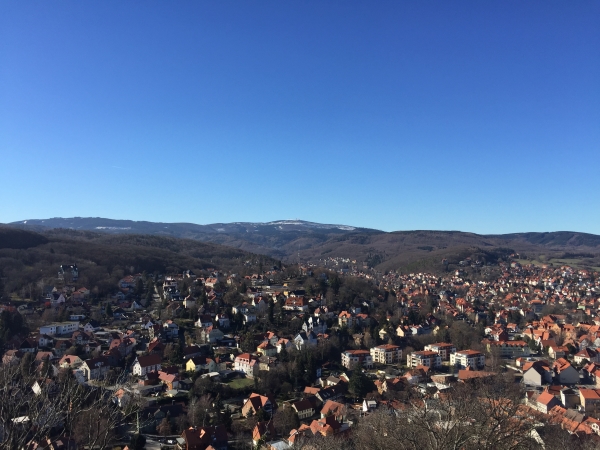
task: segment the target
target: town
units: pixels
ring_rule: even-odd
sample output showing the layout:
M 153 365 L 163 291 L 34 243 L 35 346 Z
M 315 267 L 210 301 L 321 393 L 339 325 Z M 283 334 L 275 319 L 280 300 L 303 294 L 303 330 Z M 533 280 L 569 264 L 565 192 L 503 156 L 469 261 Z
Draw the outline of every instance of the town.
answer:
M 51 420 L 14 410 L 11 425 L 14 429 L 3 438 L 22 439 L 22 448 L 110 448 L 139 446 L 186 449 L 261 448 L 279 450 L 290 448 L 323 448 L 325 442 L 359 441 L 367 426 L 376 431 L 375 421 L 435 409 L 456 395 L 476 396 L 488 386 L 518 387 L 514 397 L 503 390 L 495 401 L 510 402 L 511 415 L 520 417 L 518 429 L 509 431 L 548 448 L 548 439 L 556 440 L 557 429 L 567 438 L 597 444 L 600 434 L 600 320 L 596 314 L 600 293 L 598 273 L 573 268 L 529 265 L 513 256 L 481 271 L 479 262 L 462 261 L 456 269 L 442 274 L 379 272 L 347 259 L 340 263 L 275 266 L 261 272 L 230 273 L 214 269 L 168 274 L 133 273 L 123 277 L 108 298 L 93 298 L 90 290 L 80 284 L 77 264 L 61 264 L 53 284 L 45 286 L 43 297 L 25 302 L 9 301 L 0 306 L 3 346 L 2 371 L 29 375 L 31 394 L 55 404 L 59 384 L 66 379 L 107 399 L 110 407 L 96 412 L 100 425 L 93 434 L 75 419 L 70 429 L 59 413 Z M 31 433 L 29 423 L 41 433 Z

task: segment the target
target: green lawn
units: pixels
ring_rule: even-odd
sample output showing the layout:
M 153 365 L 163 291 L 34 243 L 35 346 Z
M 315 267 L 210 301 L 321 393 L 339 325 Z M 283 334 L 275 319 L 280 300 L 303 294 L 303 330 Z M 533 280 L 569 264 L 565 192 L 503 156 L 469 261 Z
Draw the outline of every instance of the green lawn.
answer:
M 227 383 L 232 389 L 243 389 L 254 385 L 254 381 L 252 379 L 248 378 L 239 378 Z

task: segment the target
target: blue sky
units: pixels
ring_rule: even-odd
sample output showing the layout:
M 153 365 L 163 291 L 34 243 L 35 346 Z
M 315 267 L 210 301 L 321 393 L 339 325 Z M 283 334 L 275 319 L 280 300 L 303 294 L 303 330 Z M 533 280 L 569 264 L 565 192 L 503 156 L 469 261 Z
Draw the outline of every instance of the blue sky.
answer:
M 150 221 L 207 223 L 237 221 L 265 221 L 294 218 L 391 230 L 450 229 L 483 233 L 571 230 L 600 234 L 600 2 L 269 1 L 256 2 L 208 1 L 1 2 L 0 9 L 0 222 L 53 217 L 92 216 Z

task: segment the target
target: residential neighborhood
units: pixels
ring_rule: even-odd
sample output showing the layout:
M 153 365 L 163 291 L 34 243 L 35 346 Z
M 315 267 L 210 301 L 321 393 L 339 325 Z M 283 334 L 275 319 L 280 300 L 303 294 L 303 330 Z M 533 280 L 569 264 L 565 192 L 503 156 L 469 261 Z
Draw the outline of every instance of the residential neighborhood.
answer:
M 596 274 L 564 266 L 559 268 L 528 266 L 508 262 L 497 266 L 499 277 L 492 281 L 462 279 L 460 270 L 442 277 L 424 273 L 411 274 L 379 273 L 355 267 L 348 270 L 331 270 L 312 264 L 243 275 L 218 271 L 161 275 L 133 274 L 120 279 L 112 299 L 91 300 L 87 289 L 58 278 L 51 291 L 64 301 L 44 307 L 38 328 L 8 337 L 1 363 L 9 368 L 19 366 L 28 354 L 40 375 L 38 384 L 66 372 L 82 385 L 106 389 L 120 408 L 139 403 L 140 431 L 151 437 L 171 436 L 172 448 L 189 449 L 260 447 L 270 449 L 293 448 L 316 437 L 350 439 L 360 420 L 385 409 L 400 414 L 409 404 L 441 398 L 461 384 L 468 386 L 496 377 L 508 377 L 525 392 L 518 404 L 579 435 L 599 436 L 600 414 L 600 318 L 597 314 L 600 292 L 600 280 Z M 341 301 L 330 285 L 354 286 L 358 293 Z M 5 303 L 0 308 L 5 317 L 27 311 Z

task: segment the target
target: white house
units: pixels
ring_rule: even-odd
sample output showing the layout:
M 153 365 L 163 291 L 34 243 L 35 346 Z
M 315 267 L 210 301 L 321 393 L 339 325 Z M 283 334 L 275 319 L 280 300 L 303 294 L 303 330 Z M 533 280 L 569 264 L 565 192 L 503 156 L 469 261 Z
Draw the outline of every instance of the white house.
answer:
M 151 355 L 137 357 L 132 367 L 133 375 L 144 376 L 150 372 L 157 371 L 161 371 L 161 356 L 156 354 Z
M 318 342 L 317 337 L 313 331 L 306 332 L 302 331 L 294 338 L 294 342 L 298 350 L 301 350 L 307 346 L 316 346 Z

